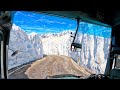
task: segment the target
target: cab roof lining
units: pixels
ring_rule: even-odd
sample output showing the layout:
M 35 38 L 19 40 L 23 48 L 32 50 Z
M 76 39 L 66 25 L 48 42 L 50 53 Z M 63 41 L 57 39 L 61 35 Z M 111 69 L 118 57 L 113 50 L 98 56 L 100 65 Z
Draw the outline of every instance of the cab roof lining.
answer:
M 49 15 L 60 16 L 58 17 L 68 18 L 74 20 L 76 20 L 77 17 L 81 18 L 81 21 L 83 21 L 95 24 L 108 27 L 112 27 L 111 26 L 103 22 L 99 22 L 101 21 L 94 19 L 96 18 L 93 18 L 88 14 L 81 11 L 37 11 L 37 13 L 41 13 Z

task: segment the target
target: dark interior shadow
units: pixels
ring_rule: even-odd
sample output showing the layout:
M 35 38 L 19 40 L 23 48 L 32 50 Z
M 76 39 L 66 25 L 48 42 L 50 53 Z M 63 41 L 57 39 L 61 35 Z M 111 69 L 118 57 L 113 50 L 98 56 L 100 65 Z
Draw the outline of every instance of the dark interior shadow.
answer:
M 18 69 L 18 67 L 13 68 L 8 71 L 8 74 L 10 74 L 8 77 L 8 79 L 29 79 L 27 75 L 25 73 L 28 68 L 31 67 L 31 63 L 28 64 L 27 63 L 24 67 L 22 66 L 24 65 L 18 66 L 23 68 Z

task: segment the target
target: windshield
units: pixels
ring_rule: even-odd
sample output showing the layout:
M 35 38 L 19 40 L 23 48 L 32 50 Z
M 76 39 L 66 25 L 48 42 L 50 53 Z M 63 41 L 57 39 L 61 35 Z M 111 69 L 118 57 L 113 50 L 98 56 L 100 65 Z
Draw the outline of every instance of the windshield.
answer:
M 93 24 L 85 22 L 80 22 L 80 26 L 76 37 L 75 38 L 75 42 L 77 43 L 81 43 L 82 47 L 80 52 L 74 52 L 70 50 L 71 46 L 77 25 L 75 20 L 54 16 L 52 16 L 44 14 L 22 11 L 17 11 L 14 16 L 12 29 L 11 29 L 9 45 L 8 62 L 9 74 L 9 78 L 28 78 L 32 79 L 36 78 L 39 79 L 43 79 L 47 77 L 48 76 L 64 74 L 71 74 L 79 76 L 88 76 L 95 73 L 104 73 L 104 71 L 107 60 L 109 49 L 111 33 L 111 28 L 107 27 L 100 26 Z

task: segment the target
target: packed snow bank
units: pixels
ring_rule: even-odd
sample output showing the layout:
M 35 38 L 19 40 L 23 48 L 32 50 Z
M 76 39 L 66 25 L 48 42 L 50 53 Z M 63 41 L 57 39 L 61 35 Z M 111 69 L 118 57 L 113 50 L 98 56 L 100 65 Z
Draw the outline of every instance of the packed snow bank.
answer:
M 12 68 L 28 62 L 39 59 L 43 57 L 43 52 L 42 43 L 39 37 L 38 39 L 38 36 L 33 34 L 28 35 L 20 28 L 14 24 L 13 24 L 10 35 L 9 47 L 8 52 L 8 68 L 10 69 Z M 13 57 L 11 56 L 14 51 L 17 51 L 15 50 L 19 50 L 18 54 L 17 54 L 14 56 Z
M 110 40 L 111 40 L 110 38 L 106 38 L 98 36 L 85 34 L 80 34 L 80 32 L 77 36 L 76 40 L 74 41 L 77 42 L 82 43 L 82 47 L 81 52 L 71 52 L 71 55 L 70 55 L 74 60 L 78 60 L 78 63 L 81 65 L 86 67 L 90 69 L 96 73 L 104 73 L 105 69 L 108 56 L 110 45 Z
M 80 43 L 82 43 L 82 47 L 81 52 L 72 52 L 70 49 L 70 48 L 73 38 L 70 37 L 70 31 L 66 32 L 67 31 L 60 33 L 59 34 L 54 36 L 49 34 L 50 37 L 46 36 L 48 37 L 41 39 L 43 43 L 44 54 L 51 55 L 51 54 L 58 55 L 64 55 L 69 56 L 75 60 L 78 64 L 90 69 L 96 73 L 104 73 L 104 71 L 105 69 L 108 56 L 110 42 L 110 38 L 106 38 L 98 36 L 91 35 L 85 34 L 80 34 L 82 33 L 77 34 L 77 39 L 76 37 L 75 42 Z
M 64 55 L 69 56 L 70 52 L 70 47 L 71 43 L 70 38 L 70 33 L 64 34 L 62 36 L 60 32 L 59 34 L 61 35 L 51 36 L 51 34 L 49 38 L 43 38 L 41 39 L 43 43 L 44 54 L 49 55 L 53 54 L 56 55 Z

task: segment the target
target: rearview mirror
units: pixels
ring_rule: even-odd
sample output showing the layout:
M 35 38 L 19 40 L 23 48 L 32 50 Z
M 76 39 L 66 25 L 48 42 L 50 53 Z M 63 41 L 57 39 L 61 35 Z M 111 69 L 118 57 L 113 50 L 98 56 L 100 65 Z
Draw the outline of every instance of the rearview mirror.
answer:
M 82 47 L 82 44 L 76 43 L 72 43 L 71 46 L 71 51 L 80 52 Z

